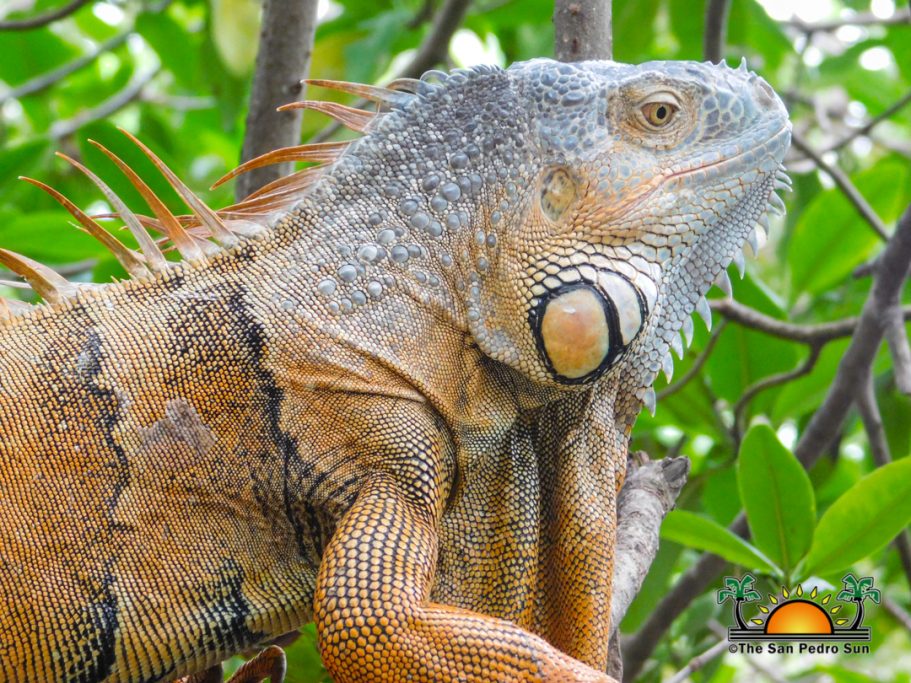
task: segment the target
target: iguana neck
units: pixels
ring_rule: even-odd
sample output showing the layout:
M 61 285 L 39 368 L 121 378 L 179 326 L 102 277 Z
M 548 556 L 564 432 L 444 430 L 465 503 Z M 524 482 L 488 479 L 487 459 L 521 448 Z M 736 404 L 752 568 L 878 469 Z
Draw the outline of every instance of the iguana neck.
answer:
M 496 265 L 499 244 L 495 227 L 506 223 L 502 210 L 509 190 L 494 177 L 488 182 L 469 170 L 464 188 L 433 181 L 433 172 L 426 173 L 422 190 L 410 192 L 388 187 L 371 188 L 372 181 L 358 172 L 359 159 L 346 157 L 328 178 L 287 215 L 278 219 L 276 227 L 260 246 L 267 255 L 258 261 L 272 273 L 251 272 L 250 290 L 268 299 L 266 310 L 276 318 L 295 316 L 298 324 L 319 329 L 391 369 L 452 418 L 464 410 L 464 394 L 489 391 L 481 386 L 491 382 L 490 368 L 520 406 L 533 407 L 560 396 L 558 391 L 537 386 L 516 372 L 484 356 L 470 333 L 472 302 L 483 285 L 486 271 Z M 451 197 L 452 212 L 415 211 L 408 203 L 412 196 L 428 206 L 435 196 Z M 295 343 L 291 333 L 283 342 L 291 349 Z M 274 324 L 275 329 L 293 329 Z

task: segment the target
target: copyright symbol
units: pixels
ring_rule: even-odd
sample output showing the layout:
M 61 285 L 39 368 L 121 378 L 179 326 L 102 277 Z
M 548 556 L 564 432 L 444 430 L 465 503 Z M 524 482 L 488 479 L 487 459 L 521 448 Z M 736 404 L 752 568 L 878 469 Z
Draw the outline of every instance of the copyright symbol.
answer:
M 732 653 L 737 653 L 738 651 L 738 646 L 734 644 L 730 644 L 729 647 L 729 652 Z

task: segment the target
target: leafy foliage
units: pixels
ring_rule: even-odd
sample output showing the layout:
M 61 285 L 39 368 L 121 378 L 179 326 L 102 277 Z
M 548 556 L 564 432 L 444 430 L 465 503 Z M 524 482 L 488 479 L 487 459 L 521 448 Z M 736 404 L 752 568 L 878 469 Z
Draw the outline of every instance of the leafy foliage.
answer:
M 746 397 L 758 381 L 795 370 L 812 355 L 808 344 L 722 321 L 716 313 L 714 334 L 697 329 L 692 349 L 675 369 L 678 381 L 711 349 L 698 374 L 661 397 L 656 417 L 641 416 L 632 445 L 657 457 L 679 452 L 693 460 L 692 479 L 664 528 L 665 543 L 622 628 L 632 634 L 702 550 L 720 553 L 733 567 L 753 570 L 759 580 L 838 582 L 849 567 L 875 578 L 884 598 L 908 605 L 909 584 L 891 539 L 911 522 L 911 402 L 897 391 L 890 356 L 882 349 L 874 366 L 876 393 L 894 463 L 877 469 L 862 422 L 853 414 L 839 432 L 835 447 L 806 473 L 791 449 L 825 396 L 848 340 L 827 342 L 809 372 Z M 175 212 L 182 209 L 177 197 L 115 128 L 123 126 L 148 143 L 197 190 L 202 190 L 238 162 L 257 31 L 255 0 L 98 1 L 60 21 L 25 33 L 0 30 L 0 34 L 0 245 L 65 269 L 75 279 L 107 280 L 126 275 L 98 243 L 68 226 L 69 216 L 35 187 L 14 181 L 19 174 L 41 178 L 95 214 L 109 210 L 90 183 L 52 155 L 57 148 L 86 161 L 133 206 L 143 204 L 112 163 L 85 141 L 94 138 L 133 165 Z M 911 200 L 911 106 L 901 108 L 861 136 L 856 131 L 911 91 L 911 25 L 887 21 L 851 26 L 850 13 L 901 11 L 882 1 L 836 0 L 826 3 L 731 0 L 725 54 L 736 63 L 743 56 L 789 103 L 796 132 L 846 173 L 889 229 Z M 839 188 L 796 151 L 788 162 L 794 183 L 786 218 L 773 220 L 768 243 L 741 282 L 735 278 L 735 299 L 775 319 L 808 325 L 858 315 L 868 293 L 869 279 L 852 275 L 882 249 L 882 243 Z M 421 0 L 330 1 L 317 33 L 311 76 L 376 82 L 392 75 L 430 30 Z M 502 59 L 504 63 L 553 53 L 550 0 L 475 1 L 449 51 L 453 64 Z M 682 0 L 618 0 L 612 9 L 616 60 L 701 59 L 704 24 L 701 6 Z M 878 673 L 866 674 L 868 659 L 843 657 L 833 661 L 787 658 L 787 680 L 903 681 L 899 653 L 911 650 L 911 636 L 880 608 L 867 613 L 872 621 Z M 639 680 L 657 681 L 718 640 L 710 626 L 728 618 L 712 598 L 716 585 L 694 600 L 661 641 Z M 289 682 L 324 681 L 311 626 L 290 650 Z M 692 675 L 698 681 L 748 680 L 754 675 L 743 658 L 729 657 Z M 744 509 L 752 537 L 744 542 L 725 528 Z M 795 10 L 807 22 L 842 19 L 843 25 L 810 32 L 790 18 Z M 232 187 L 200 193 L 213 206 L 230 204 Z M 38 80 L 81 59 L 86 64 L 38 89 Z M 323 129 L 327 121 L 309 112 L 304 119 L 305 138 Z M 31 15 L 60 5 L 59 0 L 24 2 Z M 0 287 L 3 296 L 21 295 Z

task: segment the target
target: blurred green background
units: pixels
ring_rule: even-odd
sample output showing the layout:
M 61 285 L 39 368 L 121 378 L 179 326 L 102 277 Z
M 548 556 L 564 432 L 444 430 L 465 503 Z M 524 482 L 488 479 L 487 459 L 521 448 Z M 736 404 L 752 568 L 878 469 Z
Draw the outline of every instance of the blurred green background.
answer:
M 632 444 L 655 458 L 682 453 L 692 459 L 692 476 L 677 506 L 686 512 L 672 521 L 644 589 L 623 623 L 624 634 L 633 635 L 680 575 L 705 551 L 731 542 L 717 526 L 729 524 L 746 504 L 756 546 L 730 552 L 730 575 L 752 570 L 763 593 L 803 581 L 837 591 L 845 568 L 810 562 L 795 566 L 813 542 L 844 551 L 855 573 L 872 576 L 892 607 L 867 604 L 867 624 L 873 628 L 872 655 L 717 657 L 691 676 L 693 681 L 911 681 L 911 622 L 901 623 L 910 602 L 909 573 L 890 539 L 911 518 L 908 468 L 890 470 L 884 483 L 863 479 L 876 468 L 862 422 L 852 413 L 831 450 L 805 476 L 789 452 L 827 391 L 849 338 L 822 345 L 815 365 L 805 375 L 740 400 L 762 379 L 800 367 L 813 352 L 809 345 L 728 323 L 715 314 L 715 339 L 698 323 L 692 348 L 674 368 L 678 383 L 670 393 L 660 379 L 657 416 L 642 414 Z M 211 192 L 205 188 L 238 162 L 258 33 L 259 4 L 250 0 L 95 1 L 59 22 L 28 32 L 0 32 L 0 245 L 55 266 L 75 280 L 107 281 L 125 274 L 98 242 L 68 225 L 72 220 L 53 200 L 16 177 L 27 174 L 54 186 L 92 214 L 111 210 L 89 181 L 52 155 L 59 149 L 89 165 L 132 206 L 145 207 L 137 193 L 88 139 L 98 140 L 130 163 L 175 211 L 184 211 L 176 195 L 116 127 L 135 132 L 214 207 L 232 203 L 232 184 Z M 911 33 L 907 7 L 889 0 L 732 0 L 724 53 L 736 64 L 743 56 L 787 101 L 797 133 L 853 181 L 890 231 L 911 198 L 911 106 L 899 106 L 911 93 Z M 853 273 L 881 250 L 884 243 L 814 163 L 793 150 L 787 162 L 795 189 L 784 197 L 788 216 L 773 219 L 767 244 L 742 281 L 731 268 L 736 300 L 774 318 L 806 325 L 858 315 L 871 281 Z M 425 37 L 438 2 L 417 0 L 322 1 L 311 76 L 376 83 L 393 77 Z M 449 45 L 449 66 L 509 62 L 553 54 L 552 1 L 476 0 Z M 703 4 L 678 0 L 621 0 L 613 5 L 614 52 L 616 60 L 702 59 Z M 719 640 L 719 628 L 730 625 L 730 606 L 715 604 L 716 587 L 693 598 L 681 617 L 671 624 L 636 680 L 663 681 Z M 911 402 L 895 388 L 890 356 L 884 346 L 875 363 L 875 386 L 889 448 L 898 466 L 911 450 Z M 312 626 L 289 651 L 289 682 L 327 681 L 315 650 Z M 36 13 L 61 5 L 59 0 L 1 0 L 0 19 Z M 784 499 L 766 501 L 779 518 L 764 519 L 748 491 L 785 485 Z M 854 504 L 861 506 L 871 544 L 853 557 L 849 532 L 858 524 Z M 764 454 L 783 463 L 772 475 L 737 466 L 739 452 L 743 463 Z M 328 120 L 310 111 L 304 117 L 304 140 L 324 130 Z M 779 533 L 787 536 L 795 557 L 784 557 Z M 860 129 L 885 111 L 890 115 L 866 132 Z M 1 287 L 3 296 L 23 296 L 22 291 Z M 716 526 L 693 523 L 690 513 Z

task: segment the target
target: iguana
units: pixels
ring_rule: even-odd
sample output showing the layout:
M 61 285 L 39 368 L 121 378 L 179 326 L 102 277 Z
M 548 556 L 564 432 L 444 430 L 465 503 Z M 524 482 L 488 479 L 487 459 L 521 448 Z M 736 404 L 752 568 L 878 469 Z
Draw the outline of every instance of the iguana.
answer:
M 219 661 L 315 621 L 321 655 L 335 681 L 613 681 L 606 674 L 616 494 L 624 479 L 629 433 L 642 404 L 654 407 L 653 380 L 692 331 L 691 312 L 708 313 L 703 294 L 755 236 L 776 187 L 787 181 L 780 165 L 791 135 L 785 107 L 764 80 L 742 67 L 683 62 L 563 64 L 541 58 L 509 67 L 435 72 L 385 88 L 328 81 L 310 81 L 376 101 L 376 113 L 327 102 L 298 104 L 333 116 L 366 134 L 350 143 L 323 143 L 281 150 L 239 168 L 288 159 L 323 162 L 280 180 L 219 213 L 206 207 L 145 145 L 139 144 L 187 201 L 194 214 L 176 218 L 129 167 L 105 149 L 147 199 L 153 216 L 136 215 L 92 172 L 71 160 L 95 181 L 143 248 L 133 252 L 53 189 L 43 185 L 116 254 L 134 279 L 102 285 L 76 285 L 25 257 L 2 250 L 0 261 L 27 279 L 47 303 L 33 308 L 7 301 L 0 336 L 0 675 L 3 681 L 121 681 L 218 680 Z M 274 645 L 243 680 L 281 679 L 280 655 Z M 173 264 L 147 230 L 160 232 L 185 258 Z

